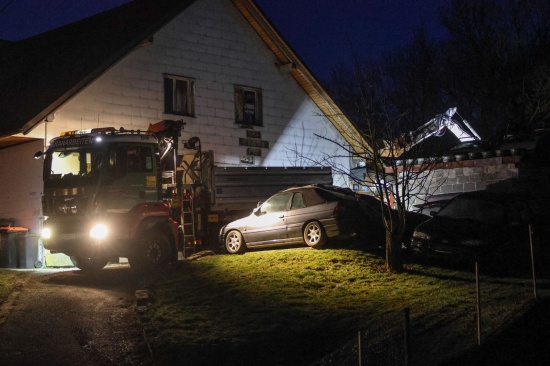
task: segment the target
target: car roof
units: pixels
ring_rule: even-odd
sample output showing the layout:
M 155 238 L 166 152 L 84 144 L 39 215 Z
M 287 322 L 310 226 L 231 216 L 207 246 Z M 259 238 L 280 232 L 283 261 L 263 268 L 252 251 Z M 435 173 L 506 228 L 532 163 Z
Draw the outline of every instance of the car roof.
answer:
M 467 192 L 457 195 L 453 200 L 460 199 L 474 199 L 486 201 L 501 202 L 505 202 L 524 199 L 529 199 L 530 195 L 524 192 L 512 191 L 506 191 L 484 190 L 477 191 Z
M 308 189 L 322 190 L 323 191 L 343 199 L 355 199 L 355 192 L 350 189 L 332 185 L 314 184 L 300 186 L 292 187 L 279 192 L 290 192 Z

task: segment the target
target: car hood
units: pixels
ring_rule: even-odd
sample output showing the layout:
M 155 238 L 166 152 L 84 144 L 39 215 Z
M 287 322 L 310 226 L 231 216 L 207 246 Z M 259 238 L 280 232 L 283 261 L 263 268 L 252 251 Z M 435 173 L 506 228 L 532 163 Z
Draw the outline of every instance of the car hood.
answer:
M 495 228 L 491 227 L 486 224 L 474 220 L 462 219 L 453 219 L 436 216 L 418 225 L 415 231 L 424 233 L 430 235 L 431 239 L 435 241 L 458 242 L 468 239 L 473 239 L 488 240 L 492 235 L 496 235 Z
M 252 214 L 243 218 L 239 219 L 238 219 L 227 224 L 225 227 L 226 231 L 227 229 L 236 228 L 246 228 L 246 227 L 250 221 L 252 216 L 255 214 L 253 212 Z

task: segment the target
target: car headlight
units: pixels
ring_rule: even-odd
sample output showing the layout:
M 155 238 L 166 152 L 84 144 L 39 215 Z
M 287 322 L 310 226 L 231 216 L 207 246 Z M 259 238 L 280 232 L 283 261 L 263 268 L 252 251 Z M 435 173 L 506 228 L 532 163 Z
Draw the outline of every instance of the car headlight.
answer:
M 459 243 L 462 245 L 469 246 L 478 246 L 476 247 L 482 246 L 486 243 L 485 242 L 481 240 L 473 239 L 466 239 L 468 240 L 463 240 Z
M 107 238 L 108 231 L 107 227 L 105 225 L 101 224 L 96 224 L 90 231 L 90 237 L 94 238 L 95 239 L 104 239 L 106 236 Z
M 426 240 L 430 240 L 432 239 L 431 235 L 428 234 L 421 231 L 419 231 L 415 230 L 413 233 L 413 238 L 418 239 Z
M 48 228 L 43 228 L 42 231 L 41 235 L 43 239 L 49 239 L 51 238 L 51 234 L 52 234 L 50 229 Z

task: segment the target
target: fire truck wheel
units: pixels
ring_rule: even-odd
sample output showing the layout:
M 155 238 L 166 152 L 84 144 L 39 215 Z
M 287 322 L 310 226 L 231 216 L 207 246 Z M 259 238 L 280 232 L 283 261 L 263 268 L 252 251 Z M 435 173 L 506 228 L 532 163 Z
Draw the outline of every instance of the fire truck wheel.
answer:
M 225 239 L 225 245 L 226 251 L 230 254 L 241 254 L 245 252 L 246 248 L 242 235 L 239 231 L 235 230 L 231 230 L 227 235 Z
M 71 256 L 70 258 L 74 265 L 79 268 L 82 272 L 86 272 L 88 273 L 95 272 L 100 270 L 107 265 L 108 259 L 101 257 L 95 257 L 75 256 Z
M 327 237 L 321 224 L 317 221 L 313 221 L 308 223 L 304 229 L 303 237 L 306 244 L 313 248 L 317 248 L 321 247 L 326 243 Z
M 170 241 L 164 233 L 160 231 L 147 231 L 140 234 L 135 251 L 128 258 L 130 266 L 135 270 L 139 272 L 162 269 L 167 267 L 170 260 Z

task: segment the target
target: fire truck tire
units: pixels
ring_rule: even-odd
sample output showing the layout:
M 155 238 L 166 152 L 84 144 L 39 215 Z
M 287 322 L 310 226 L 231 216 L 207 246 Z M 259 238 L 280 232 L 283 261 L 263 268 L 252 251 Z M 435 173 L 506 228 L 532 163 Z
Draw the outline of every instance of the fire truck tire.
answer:
M 166 234 L 161 231 L 153 230 L 142 232 L 140 235 L 134 252 L 128 258 L 130 266 L 135 270 L 139 272 L 142 272 L 158 270 L 166 268 L 170 261 L 170 241 Z
M 243 238 L 241 233 L 236 230 L 231 230 L 227 235 L 225 239 L 225 247 L 226 251 L 230 254 L 243 254 L 246 250 L 246 245 Z
M 108 259 L 101 257 L 93 257 L 75 256 L 71 256 L 70 258 L 74 265 L 79 268 L 82 272 L 91 273 L 96 272 L 100 270 L 107 265 Z

